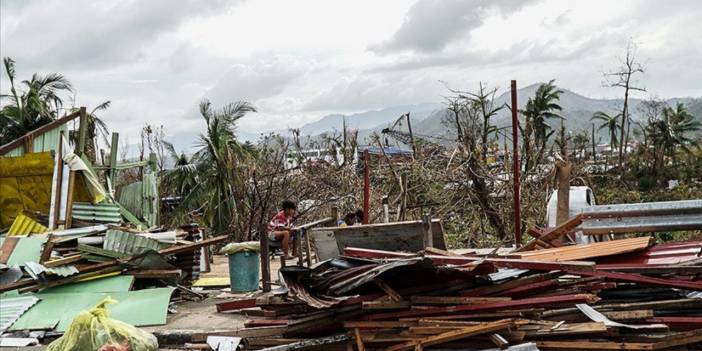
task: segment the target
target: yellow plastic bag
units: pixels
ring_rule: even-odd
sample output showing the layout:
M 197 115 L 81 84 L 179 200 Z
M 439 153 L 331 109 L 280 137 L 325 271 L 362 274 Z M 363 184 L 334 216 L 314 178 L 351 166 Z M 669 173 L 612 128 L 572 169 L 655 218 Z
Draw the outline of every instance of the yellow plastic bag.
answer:
M 158 343 L 155 336 L 124 322 L 109 318 L 106 304 L 117 303 L 114 299 L 107 297 L 97 305 L 88 311 L 82 311 L 76 316 L 63 336 L 48 345 L 47 351 L 158 351 Z

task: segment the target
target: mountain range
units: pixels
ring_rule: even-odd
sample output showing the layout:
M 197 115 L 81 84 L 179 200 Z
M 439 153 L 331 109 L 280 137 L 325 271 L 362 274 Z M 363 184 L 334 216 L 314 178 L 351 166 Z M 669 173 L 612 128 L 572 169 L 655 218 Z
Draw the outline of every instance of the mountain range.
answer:
M 317 136 L 325 132 L 341 131 L 344 118 L 348 127 L 359 131 L 359 139 L 361 143 L 369 141 L 368 137 L 373 133 L 379 133 L 382 129 L 390 126 L 403 114 L 409 112 L 412 120 L 412 127 L 414 134 L 420 137 L 431 137 L 440 139 L 450 137 L 452 133 L 442 122 L 447 114 L 446 106 L 442 103 L 423 103 L 414 105 L 398 106 L 347 115 L 338 114 L 328 115 L 317 121 L 300 126 L 301 135 Z M 591 116 L 598 111 L 602 111 L 612 115 L 620 112 L 623 104 L 623 99 L 602 99 L 590 98 L 562 88 L 563 92 L 560 96 L 559 104 L 563 109 L 560 114 L 565 117 L 564 123 L 567 131 L 577 132 L 584 131 L 590 131 L 592 126 Z M 698 119 L 702 121 L 702 98 L 694 98 L 687 97 L 666 99 L 668 105 L 673 106 L 679 102 L 685 104 L 690 112 Z M 518 89 L 518 106 L 523 108 L 529 97 L 533 96 L 542 82 Z M 511 115 L 509 109 L 503 109 L 493 119 L 492 123 L 499 128 L 511 127 Z M 643 119 L 641 109 L 643 100 L 638 98 L 630 98 L 629 102 L 631 118 L 635 121 Z M 496 106 L 510 103 L 510 93 L 506 92 L 494 98 Z M 554 129 L 558 129 L 560 125 L 560 120 L 548 121 Z M 596 133 L 601 137 L 606 136 L 606 131 L 602 130 Z M 400 130 L 407 132 L 407 123 L 403 123 Z

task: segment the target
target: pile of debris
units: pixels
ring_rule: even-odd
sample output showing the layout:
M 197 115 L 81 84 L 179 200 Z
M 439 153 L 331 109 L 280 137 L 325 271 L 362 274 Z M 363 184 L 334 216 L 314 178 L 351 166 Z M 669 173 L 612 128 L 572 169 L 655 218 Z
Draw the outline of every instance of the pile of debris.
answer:
M 295 266 L 280 269 L 284 287 L 264 297 L 229 301 L 218 304 L 219 312 L 237 311 L 248 316 L 246 328 L 230 334 L 243 338 L 244 349 L 293 350 L 319 345 L 325 350 L 394 350 L 453 349 L 468 350 L 497 349 L 520 350 L 631 350 L 687 349 L 702 346 L 702 241 L 656 244 L 650 236 L 527 251 L 518 250 L 497 255 L 495 251 L 485 254 L 475 250 L 461 255 L 431 248 L 417 254 L 347 247 L 341 256 L 321 262 L 310 268 Z
M 229 238 L 224 236 L 203 239 L 203 232 L 196 226 L 187 226 L 174 231 L 148 232 L 113 225 L 96 225 L 92 226 L 50 231 L 41 234 L 0 236 L 0 333 L 11 332 L 25 337 L 28 331 L 42 331 L 31 335 L 40 337 L 63 333 L 77 313 L 90 308 L 106 297 L 111 297 L 121 302 L 110 307 L 110 313 L 119 319 L 136 326 L 164 325 L 170 304 L 178 299 L 198 299 L 204 297 L 188 288 L 201 271 L 206 269 L 208 261 L 207 246 L 224 242 Z

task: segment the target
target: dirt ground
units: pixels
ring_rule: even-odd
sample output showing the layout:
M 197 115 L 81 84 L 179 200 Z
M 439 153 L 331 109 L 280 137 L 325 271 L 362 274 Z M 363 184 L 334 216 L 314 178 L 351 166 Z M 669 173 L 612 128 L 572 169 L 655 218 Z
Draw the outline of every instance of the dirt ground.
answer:
M 187 301 L 175 303 L 177 312 L 168 314 L 166 325 L 141 328 L 155 334 L 161 339 L 177 339 L 177 337 L 168 337 L 173 335 L 202 332 L 208 332 L 214 330 L 235 330 L 243 327 L 246 318 L 236 313 L 221 313 L 216 310 L 217 303 L 236 298 L 244 298 L 258 295 L 261 291 L 247 294 L 230 294 L 228 288 L 219 287 L 215 288 L 209 288 L 198 292 L 209 295 L 206 299 L 199 301 Z M 228 277 L 229 273 L 227 256 L 218 255 L 213 257 L 213 262 L 210 272 L 201 274 L 201 278 L 210 277 Z M 280 265 L 279 257 L 271 262 L 271 275 L 273 283 L 277 282 Z M 293 261 L 287 261 L 288 266 L 296 263 Z

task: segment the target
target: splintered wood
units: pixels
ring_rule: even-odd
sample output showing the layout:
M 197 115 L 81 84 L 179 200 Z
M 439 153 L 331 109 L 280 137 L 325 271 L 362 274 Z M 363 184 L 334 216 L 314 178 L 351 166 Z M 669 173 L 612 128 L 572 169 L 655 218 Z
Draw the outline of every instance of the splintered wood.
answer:
M 702 299 L 685 297 L 691 291 L 702 291 L 701 267 L 702 242 L 667 246 L 656 248 L 649 236 L 590 244 L 551 248 L 534 242 L 533 249 L 497 255 L 478 256 L 474 250 L 463 256 L 430 248 L 417 253 L 398 252 L 347 247 L 343 256 L 320 264 L 309 270 L 288 270 L 281 273 L 288 291 L 285 295 L 218 303 L 220 311 L 237 310 L 250 318 L 246 328 L 232 334 L 248 339 L 244 350 L 299 350 L 304 345 L 325 345 L 319 350 L 481 350 L 485 349 L 572 350 L 682 350 L 702 344 Z M 540 236 L 549 242 L 571 231 L 580 219 L 576 218 Z M 630 262 L 625 266 L 643 274 L 619 271 L 611 264 L 601 270 L 593 260 L 601 259 Z M 677 259 L 674 264 L 646 264 L 650 256 L 671 259 L 683 254 L 690 259 Z M 335 343 L 330 338 L 343 331 L 346 338 Z
M 649 237 L 636 238 L 608 241 L 590 244 L 578 245 L 532 251 L 522 252 L 510 255 L 508 257 L 532 260 L 543 261 L 573 261 L 633 252 L 646 249 L 654 242 L 653 238 Z

